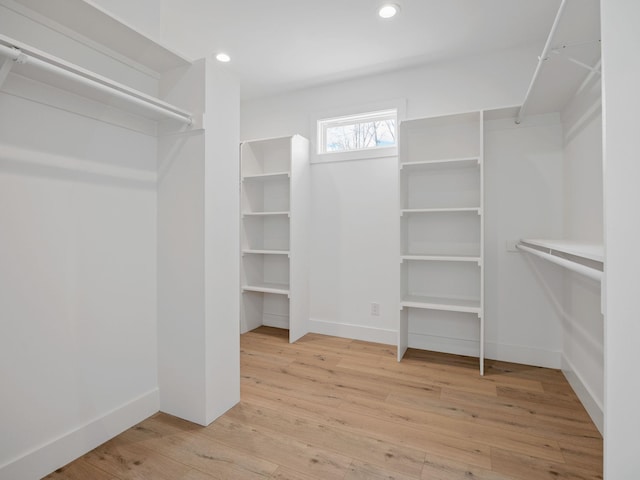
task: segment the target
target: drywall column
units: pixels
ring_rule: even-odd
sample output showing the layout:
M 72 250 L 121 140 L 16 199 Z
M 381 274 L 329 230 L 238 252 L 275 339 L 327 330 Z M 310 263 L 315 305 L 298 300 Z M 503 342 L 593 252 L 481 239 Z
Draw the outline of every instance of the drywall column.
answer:
M 637 403 L 640 396 L 640 379 L 636 371 L 640 362 L 638 308 L 638 276 L 640 272 L 640 250 L 638 244 L 640 229 L 637 212 L 640 196 L 638 181 L 640 177 L 640 142 L 636 116 L 640 108 L 640 57 L 634 54 L 640 47 L 640 35 L 637 25 L 640 18 L 640 4 L 633 0 L 601 0 L 603 77 L 604 182 L 605 254 L 604 312 L 605 316 L 605 399 L 604 470 L 605 478 L 610 480 L 636 478 L 640 467 L 638 451 L 637 433 L 640 429 L 640 410 Z
M 204 102 L 206 110 L 202 130 L 164 135 L 159 139 L 158 228 L 158 333 L 160 410 L 205 426 L 239 400 L 239 302 L 238 275 L 239 215 L 237 202 L 239 141 L 239 96 L 237 83 L 202 60 L 193 65 L 188 72 L 178 71 L 163 77 L 163 97 L 174 103 L 188 107 L 196 107 Z
M 214 61 L 208 61 L 206 69 L 206 116 L 204 122 L 206 131 L 205 148 L 205 299 L 206 381 L 206 423 L 210 423 L 240 400 L 240 383 L 239 318 L 240 314 L 239 265 L 239 165 L 240 94 L 238 81 L 231 76 L 225 68 Z
M 562 113 L 564 141 L 563 169 L 564 173 L 564 238 L 581 240 L 600 245 L 603 241 L 602 142 L 601 81 L 599 76 L 595 76 Z M 604 432 L 603 408 L 604 390 L 604 363 L 603 316 L 601 312 L 601 282 L 567 270 L 563 272 L 562 317 L 562 370 L 601 433 Z

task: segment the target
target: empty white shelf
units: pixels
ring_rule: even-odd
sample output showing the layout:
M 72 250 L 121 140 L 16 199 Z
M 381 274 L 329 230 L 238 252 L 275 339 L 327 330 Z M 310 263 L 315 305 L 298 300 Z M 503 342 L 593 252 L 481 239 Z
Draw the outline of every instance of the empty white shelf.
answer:
M 405 209 L 401 210 L 401 215 L 407 214 L 426 213 L 445 213 L 468 212 L 475 212 L 479 214 L 481 213 L 481 209 L 477 207 L 463 207 L 461 208 L 436 208 L 414 209 Z
M 481 262 L 481 258 L 478 256 L 467 256 L 445 255 L 401 255 L 401 261 L 439 261 L 462 262 L 474 262 L 479 264 Z
M 478 157 L 465 157 L 463 158 L 451 158 L 431 160 L 407 162 L 400 164 L 400 169 L 415 167 L 445 167 L 449 168 L 466 167 L 477 166 L 480 161 Z
M 604 262 L 604 248 L 602 244 L 572 240 L 564 240 L 532 239 L 522 239 L 521 242 L 532 245 L 544 248 L 555 252 L 559 252 L 592 260 L 598 262 Z
M 479 300 L 474 300 L 454 298 L 433 297 L 425 296 L 408 295 L 402 298 L 401 305 L 402 308 L 406 307 L 427 309 L 458 312 L 467 313 L 474 313 L 480 315 L 481 311 L 481 305 Z
M 63 1 L 37 1 L 23 2 L 29 9 L 39 13 L 45 17 L 105 46 L 109 49 L 134 61 L 156 72 L 163 72 L 173 69 L 190 65 L 190 60 L 153 40 L 138 31 L 120 18 L 116 18 L 112 13 L 107 13 L 98 3 L 105 5 L 111 2 L 98 2 L 82 0 L 65 0 Z
M 287 211 L 279 211 L 277 212 L 244 212 L 243 211 L 242 216 L 289 216 L 291 212 Z
M 289 296 L 289 288 L 287 285 L 270 283 L 256 283 L 254 284 L 248 284 L 241 287 L 243 291 L 249 291 L 267 293 L 286 295 Z
M 289 251 L 287 250 L 273 250 L 253 249 L 246 249 L 241 251 L 244 254 L 252 254 L 273 255 L 289 255 Z
M 264 173 L 262 174 L 246 175 L 242 177 L 242 181 L 259 181 L 279 179 L 286 179 L 290 177 L 290 172 L 284 171 L 285 172 Z

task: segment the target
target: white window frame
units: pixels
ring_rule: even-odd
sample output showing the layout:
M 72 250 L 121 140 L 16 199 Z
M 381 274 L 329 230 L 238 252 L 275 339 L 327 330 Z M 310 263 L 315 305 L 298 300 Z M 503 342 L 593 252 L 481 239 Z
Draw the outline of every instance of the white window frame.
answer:
M 311 163 L 322 163 L 392 157 L 396 157 L 398 153 L 398 128 L 400 121 L 405 119 L 406 99 L 397 99 L 384 102 L 369 104 L 317 113 L 311 117 L 311 130 L 312 134 L 311 149 Z M 326 125 L 335 126 L 341 123 L 348 124 L 355 123 L 354 120 L 366 120 L 368 115 L 372 118 L 381 112 L 388 112 L 394 109 L 396 113 L 396 145 L 387 147 L 373 147 L 364 149 L 336 152 L 319 152 L 319 146 L 323 144 Z

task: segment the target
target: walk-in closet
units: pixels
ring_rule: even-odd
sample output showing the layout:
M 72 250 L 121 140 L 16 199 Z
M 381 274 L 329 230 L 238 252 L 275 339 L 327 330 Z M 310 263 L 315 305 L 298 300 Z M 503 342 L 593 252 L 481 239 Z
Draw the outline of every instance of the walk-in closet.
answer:
M 640 138 L 632 116 L 640 106 L 639 3 L 610 0 L 490 0 L 483 2 L 429 0 L 278 2 L 272 6 L 260 0 L 0 0 L 0 480 L 99 478 L 114 480 L 145 478 L 413 479 L 462 477 L 528 480 L 540 478 L 635 479 L 639 470 L 637 446 L 639 384 L 632 371 L 638 362 L 636 300 L 640 222 L 637 218 Z

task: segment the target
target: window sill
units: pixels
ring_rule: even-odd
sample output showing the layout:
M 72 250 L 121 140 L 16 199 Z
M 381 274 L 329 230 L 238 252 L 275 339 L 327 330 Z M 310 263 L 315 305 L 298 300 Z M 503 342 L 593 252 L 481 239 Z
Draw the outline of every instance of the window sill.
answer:
M 398 149 L 396 145 L 395 147 L 384 147 L 353 151 L 325 153 L 313 155 L 310 161 L 311 164 L 317 164 L 337 162 L 364 160 L 391 157 L 397 157 L 398 153 Z

